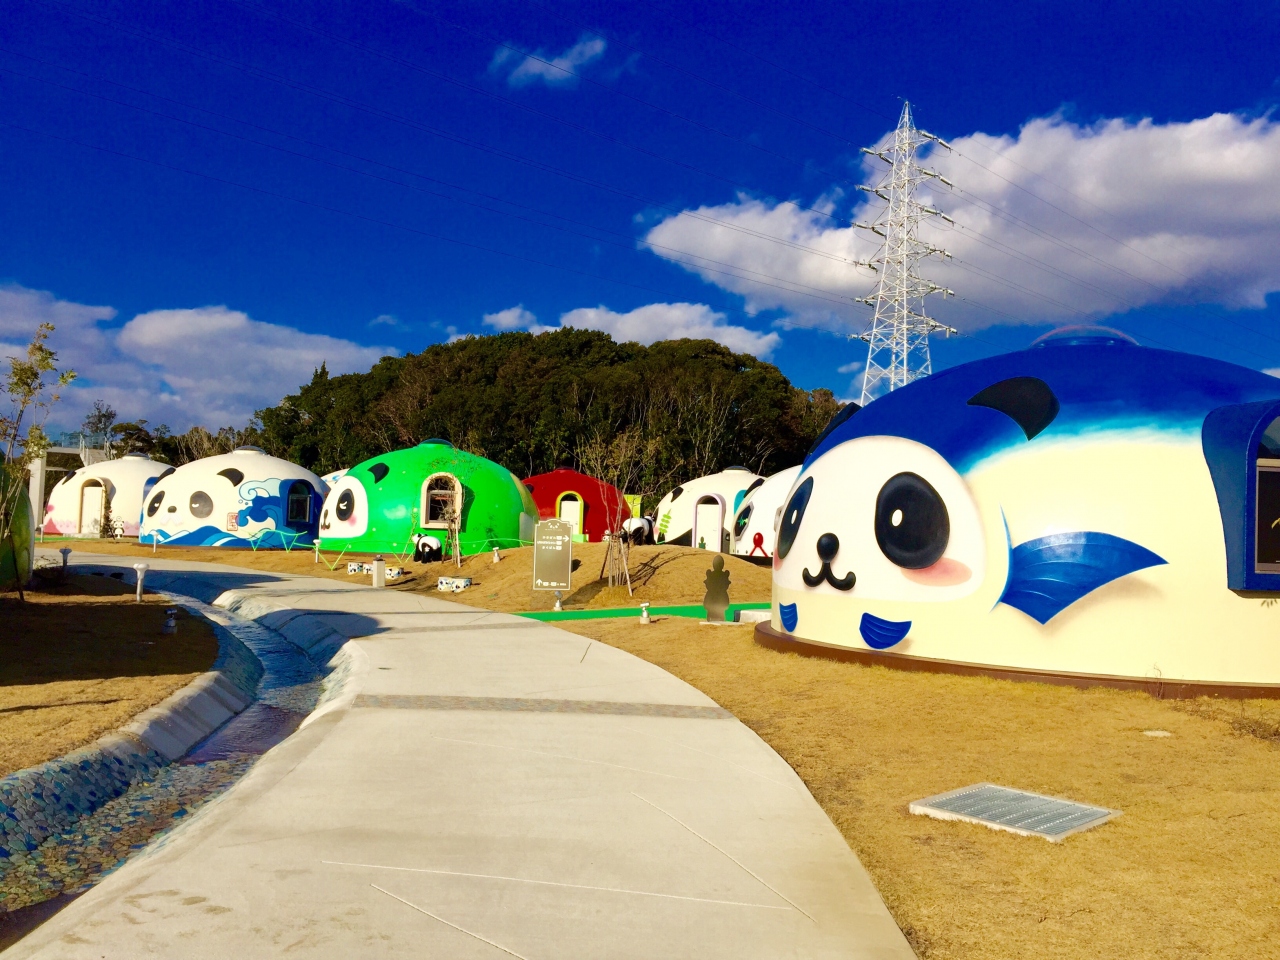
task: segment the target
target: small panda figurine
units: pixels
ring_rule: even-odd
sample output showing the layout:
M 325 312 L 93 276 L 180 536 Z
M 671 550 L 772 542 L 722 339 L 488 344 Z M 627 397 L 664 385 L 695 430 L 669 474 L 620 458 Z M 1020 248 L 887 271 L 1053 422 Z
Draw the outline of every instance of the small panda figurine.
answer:
M 413 558 L 415 562 L 429 563 L 443 560 L 443 546 L 440 540 L 434 536 L 423 534 L 417 534 L 412 537 L 415 547 Z

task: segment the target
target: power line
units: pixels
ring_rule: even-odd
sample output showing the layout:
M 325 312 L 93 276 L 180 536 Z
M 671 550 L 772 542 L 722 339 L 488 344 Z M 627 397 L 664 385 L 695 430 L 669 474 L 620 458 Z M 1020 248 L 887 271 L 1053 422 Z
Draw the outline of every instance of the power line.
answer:
M 723 270 L 718 270 L 681 260 L 675 262 L 754 283 L 851 307 L 858 298 L 728 263 L 694 253 L 583 222 L 554 213 L 471 189 L 467 187 L 363 157 L 266 127 L 220 114 L 121 84 L 126 89 L 230 120 L 322 149 L 326 149 L 372 164 L 445 186 L 544 216 L 550 217 L 603 233 L 625 238 L 627 243 L 606 240 L 593 235 L 520 216 L 482 204 L 469 201 L 413 184 L 375 174 L 353 167 L 299 152 L 172 115 L 163 113 L 113 98 L 61 84 L 42 78 L 20 73 L 0 65 L 0 70 L 76 93 L 191 126 L 303 159 L 322 164 L 386 183 L 399 186 L 452 202 L 474 207 L 551 229 L 630 250 L 637 244 L 732 269 L 764 278 L 760 280 Z M 62 68 L 78 75 L 88 77 L 78 71 Z M 115 83 L 114 81 L 105 80 L 98 82 Z M 769 284 L 763 280 L 776 281 Z
M 708 30 L 701 25 L 667 11 L 661 11 L 667 16 L 690 27 L 746 56 L 803 81 L 828 94 L 885 119 L 892 120 L 888 115 L 768 58 L 748 50 Z M 1142 251 L 1121 239 L 1072 214 L 1026 187 L 1001 175 L 990 167 L 960 151 L 953 151 L 968 162 L 985 170 L 1019 190 L 1073 219 L 1104 237 L 1188 281 L 1194 281 L 1194 277 Z M 1008 157 L 1006 153 L 996 151 L 973 139 L 978 146 L 1054 186 L 1115 220 L 1115 215 L 1064 186 Z M 1214 317 L 1223 320 L 1249 333 L 1279 342 L 1280 340 L 1229 317 Z M 773 110 L 780 115 L 851 144 L 850 140 L 837 133 Z M 673 67 L 718 89 L 728 88 L 648 54 L 644 55 Z M 1109 263 L 1107 267 L 1157 290 L 1161 288 L 1140 277 Z M 625 44 L 598 31 L 588 31 L 617 43 Z M 530 0 L 562 18 L 568 20 L 537 0 Z M 659 9 L 651 0 L 640 0 L 652 9 Z M 1215 316 L 1196 305 L 1195 310 L 1206 316 Z M 1234 297 L 1230 297 L 1240 307 L 1248 306 Z M 754 104 L 768 107 L 750 98 L 743 98 Z M 977 199 L 974 193 L 966 194 Z
M 291 23 L 318 36 L 322 36 L 335 42 L 339 42 L 373 56 L 417 70 L 451 83 L 454 83 L 466 89 L 498 100 L 547 118 L 557 122 L 566 123 L 576 128 L 585 130 L 593 135 L 601 136 L 611 140 L 615 139 L 602 134 L 597 133 L 579 125 L 570 123 L 552 115 L 528 107 L 518 102 L 506 97 L 501 96 L 455 79 L 440 73 L 421 66 L 413 62 L 397 56 L 383 52 L 332 33 L 328 31 L 321 30 L 303 22 L 274 12 L 264 10 L 258 5 L 247 0 L 234 0 L 243 6 L 249 7 L 265 15 L 269 15 L 278 20 L 284 22 Z M 493 42 L 497 43 L 505 48 L 521 53 L 549 66 L 562 71 L 567 74 L 609 90 L 614 93 L 656 109 L 692 123 L 698 123 L 657 105 L 633 96 L 612 89 L 608 87 L 567 68 L 561 67 L 535 55 L 519 51 L 513 46 L 502 41 L 497 41 L 491 36 L 486 37 L 486 35 L 440 16 L 426 11 L 421 10 L 411 3 L 405 3 L 406 7 L 416 13 L 431 18 L 460 30 L 470 33 L 474 36 L 478 36 L 485 37 Z M 828 212 L 792 201 L 780 201 L 782 202 L 808 212 L 817 213 L 821 215 L 848 225 L 850 221 L 834 216 Z M 770 154 L 785 159 L 798 164 L 803 164 L 799 160 L 768 150 L 764 151 Z M 804 248 L 807 252 L 815 253 L 821 256 L 831 256 L 806 245 Z M 706 128 L 741 142 L 746 142 L 725 133 L 715 128 L 708 127 Z M 974 230 L 973 228 L 969 228 L 969 232 L 978 236 L 982 236 L 981 231 Z M 845 178 L 837 176 L 836 179 L 842 182 L 853 184 Z M 747 97 L 748 101 L 761 106 L 767 106 Z M 1082 279 L 1072 277 L 1082 284 L 1092 286 Z M 689 215 L 701 218 L 701 216 L 682 210 L 682 214 L 688 213 Z M 606 39 L 611 39 L 601 33 L 596 32 L 596 35 Z M 650 154 L 661 159 L 671 160 L 669 158 L 664 158 L 658 154 Z M 772 278 L 783 283 L 792 282 L 777 278 Z M 792 243 L 787 241 L 778 241 L 785 243 L 790 246 L 796 246 Z M 726 90 L 730 89 L 714 83 L 712 84 Z M 735 184 L 746 189 L 751 189 L 742 184 Z M 977 163 L 971 158 L 966 158 L 972 163 Z M 1258 333 L 1249 328 L 1245 327 L 1250 332 Z M 714 177 L 718 175 L 708 173 L 709 176 Z M 973 195 L 968 193 L 976 200 L 980 199 Z M 713 270 L 711 272 L 721 273 L 724 271 L 717 271 Z M 645 151 L 640 148 L 643 153 L 650 153 L 649 151 Z M 652 55 L 647 53 L 643 55 L 652 57 Z M 668 63 L 659 59 L 657 62 Z M 696 257 L 699 255 L 693 254 L 688 255 Z M 1123 298 L 1115 297 L 1123 302 Z M 690 167 L 693 169 L 700 170 L 700 168 Z M 726 226 L 723 221 L 717 221 Z M 833 136 L 840 136 L 840 135 L 832 133 Z M 681 163 L 681 161 L 670 161 L 672 162 Z M 700 124 L 698 125 L 706 127 L 707 125 Z M 848 262 L 853 262 L 858 265 L 855 261 L 845 261 Z M 992 205 L 983 201 L 988 206 Z M 1065 276 L 1073 276 L 1064 273 Z M 705 170 L 700 172 L 707 173 Z M 673 63 L 669 65 L 674 67 Z M 783 116 L 789 116 L 784 113 Z M 735 181 L 727 181 L 732 183 Z
M 693 211 L 685 209 L 526 157 L 354 100 L 343 95 L 329 92 L 220 55 L 208 53 L 180 42 L 134 30 L 116 21 L 70 10 L 73 15 L 117 29 L 121 32 L 140 39 L 170 46 L 183 52 L 234 68 L 252 76 L 282 85 L 333 103 L 396 123 L 484 152 L 654 207 L 725 227 L 730 230 L 810 252 L 825 258 L 856 265 L 857 261 L 847 259 L 783 238 L 777 237 Z M 822 215 L 843 224 L 850 222 L 826 212 L 787 201 L 779 201 Z M 64 0 L 40 0 L 45 3 L 64 5 Z

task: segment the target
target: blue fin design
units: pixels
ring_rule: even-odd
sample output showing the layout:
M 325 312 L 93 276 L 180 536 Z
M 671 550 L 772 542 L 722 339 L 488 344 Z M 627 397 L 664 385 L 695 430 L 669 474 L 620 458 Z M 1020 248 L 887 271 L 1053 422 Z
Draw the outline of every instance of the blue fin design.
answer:
M 779 610 L 780 618 L 783 626 L 789 632 L 794 632 L 798 621 L 797 605 L 793 603 L 791 604 L 779 604 Z
M 1162 557 L 1132 541 L 1101 532 L 1074 532 L 1052 535 L 1025 542 L 1011 549 L 1008 582 L 999 601 L 1020 610 L 1043 624 L 1092 591 L 1116 579 L 1142 569 L 1167 563 Z
M 878 650 L 886 649 L 895 645 L 906 637 L 913 621 L 892 621 L 880 618 L 868 613 L 864 613 L 861 619 L 859 628 L 861 636 L 868 646 Z

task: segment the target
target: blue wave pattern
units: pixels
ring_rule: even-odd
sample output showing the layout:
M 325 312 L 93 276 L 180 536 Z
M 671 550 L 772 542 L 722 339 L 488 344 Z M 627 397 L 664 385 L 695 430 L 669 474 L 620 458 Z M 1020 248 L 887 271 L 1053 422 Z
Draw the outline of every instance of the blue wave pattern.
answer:
M 864 613 L 860 622 L 859 631 L 863 639 L 871 648 L 879 650 L 887 649 L 895 645 L 905 638 L 910 630 L 913 621 L 892 621 L 877 617 L 869 613 Z
M 1105 533 L 1084 531 L 1051 535 L 1022 543 L 1011 550 L 1009 578 L 1000 602 L 1020 610 L 1043 624 L 1092 591 L 1114 580 L 1139 570 L 1168 563 L 1162 557 L 1134 542 Z
M 178 532 L 168 537 L 163 529 L 141 534 L 139 542 L 193 546 L 213 546 L 233 548 L 274 549 L 290 549 L 295 546 L 310 545 L 315 541 L 315 530 L 323 499 L 318 492 L 312 491 L 310 515 L 313 519 L 306 530 L 295 530 L 287 523 L 287 496 L 284 492 L 292 481 L 264 480 L 243 483 L 238 492 L 241 501 L 247 504 L 237 512 L 237 523 L 241 528 L 252 524 L 271 523 L 271 527 L 259 530 L 251 536 L 243 537 L 212 525 L 205 524 L 193 530 Z
M 780 619 L 784 628 L 790 632 L 794 632 L 798 622 L 797 604 L 780 604 L 779 609 Z

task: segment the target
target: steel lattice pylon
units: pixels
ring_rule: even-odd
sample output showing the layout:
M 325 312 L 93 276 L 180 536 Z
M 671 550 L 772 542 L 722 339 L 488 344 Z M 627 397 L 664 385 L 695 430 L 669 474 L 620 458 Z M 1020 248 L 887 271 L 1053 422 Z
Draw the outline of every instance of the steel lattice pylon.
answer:
M 948 252 L 918 239 L 920 222 L 928 215 L 954 223 L 945 214 L 916 200 L 916 191 L 921 183 L 934 178 L 951 187 L 950 181 L 917 164 L 916 151 L 929 141 L 950 149 L 944 141 L 914 126 L 909 103 L 905 104 L 891 144 L 883 152 L 863 148 L 863 152 L 883 160 L 891 166 L 886 176 L 874 187 L 859 187 L 885 201 L 885 210 L 873 224 L 857 224 L 883 238 L 879 256 L 872 261 L 880 272 L 876 292 L 862 301 L 875 308 L 871 326 L 860 338 L 869 343 L 868 357 L 863 380 L 862 405 L 931 372 L 929 335 L 936 332 L 950 334 L 957 331 L 925 315 L 924 299 L 933 292 L 952 296 L 954 292 L 919 276 L 919 261 L 931 256 L 950 257 Z

